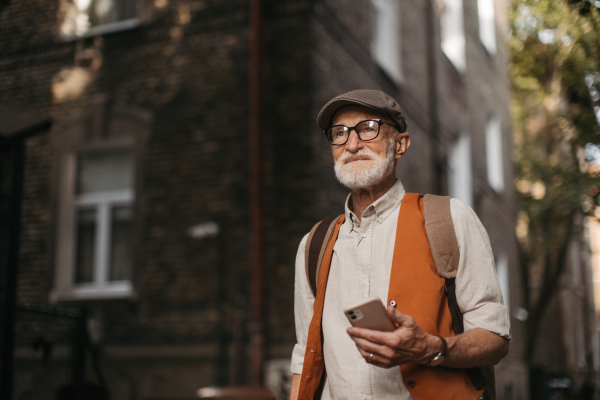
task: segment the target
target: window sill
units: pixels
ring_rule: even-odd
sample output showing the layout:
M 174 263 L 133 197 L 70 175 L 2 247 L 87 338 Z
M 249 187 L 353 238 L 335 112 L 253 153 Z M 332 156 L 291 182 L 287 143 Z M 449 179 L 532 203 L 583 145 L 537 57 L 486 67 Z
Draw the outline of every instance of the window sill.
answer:
M 65 301 L 98 300 L 127 299 L 132 299 L 136 297 L 135 292 L 129 282 L 121 282 L 103 286 L 95 285 L 89 285 L 73 287 L 65 290 L 53 290 L 50 294 L 49 299 L 51 303 L 55 303 Z
M 120 21 L 98 26 L 90 28 L 85 32 L 79 35 L 73 35 L 65 36 L 65 41 L 72 41 L 98 36 L 120 32 L 130 30 L 140 26 L 141 22 L 138 18 L 131 19 Z

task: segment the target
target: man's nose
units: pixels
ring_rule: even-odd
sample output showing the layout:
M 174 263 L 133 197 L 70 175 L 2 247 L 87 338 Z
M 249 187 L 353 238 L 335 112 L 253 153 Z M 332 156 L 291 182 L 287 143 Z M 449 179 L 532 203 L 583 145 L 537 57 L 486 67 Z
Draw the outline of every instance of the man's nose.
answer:
M 358 135 L 354 129 L 350 131 L 348 140 L 345 146 L 346 150 L 350 152 L 355 152 L 359 150 L 363 147 L 362 141 L 359 139 Z

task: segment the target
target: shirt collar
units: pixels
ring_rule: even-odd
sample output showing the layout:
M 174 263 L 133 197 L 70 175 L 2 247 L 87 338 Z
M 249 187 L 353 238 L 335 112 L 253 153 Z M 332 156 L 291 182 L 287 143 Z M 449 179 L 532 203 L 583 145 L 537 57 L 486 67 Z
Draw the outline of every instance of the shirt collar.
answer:
M 394 184 L 382 197 L 378 199 L 364 211 L 363 215 L 372 208 L 375 213 L 377 222 L 382 223 L 400 204 L 406 193 L 404 188 L 400 180 L 396 180 Z M 353 230 L 355 223 L 359 223 L 358 219 L 349 207 L 351 202 L 351 193 L 347 197 L 345 204 L 345 209 L 346 221 L 350 222 L 349 227 L 349 231 Z

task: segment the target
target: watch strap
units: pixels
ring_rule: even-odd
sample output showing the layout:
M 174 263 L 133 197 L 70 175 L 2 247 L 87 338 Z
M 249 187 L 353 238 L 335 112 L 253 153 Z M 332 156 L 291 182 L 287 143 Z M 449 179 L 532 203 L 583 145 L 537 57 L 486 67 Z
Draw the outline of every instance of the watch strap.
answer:
M 443 362 L 447 354 L 448 349 L 447 342 L 444 337 L 439 336 L 435 336 L 439 338 L 442 344 L 442 350 L 435 356 L 431 359 L 427 365 L 428 366 L 436 366 L 440 364 Z

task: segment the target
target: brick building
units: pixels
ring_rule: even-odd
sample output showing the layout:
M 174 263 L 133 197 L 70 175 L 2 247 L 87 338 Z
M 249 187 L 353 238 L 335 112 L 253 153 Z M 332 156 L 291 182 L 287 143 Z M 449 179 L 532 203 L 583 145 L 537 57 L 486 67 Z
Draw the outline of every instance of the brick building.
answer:
M 49 134 L 27 142 L 18 299 L 21 304 L 90 308 L 89 328 L 101 369 L 114 399 L 194 398 L 195 390 L 224 377 L 230 385 L 248 381 L 247 362 L 250 260 L 249 155 L 249 2 L 244 0 L 24 0 L 7 5 L 0 18 L 0 103 L 50 116 L 54 124 Z M 347 191 L 335 181 L 328 144 L 315 125 L 317 111 L 334 95 L 357 88 L 378 88 L 394 96 L 406 110 L 413 144 L 398 169 L 407 191 L 449 194 L 472 205 L 489 232 L 506 301 L 512 310 L 520 305 L 522 292 L 514 234 L 515 209 L 508 101 L 507 51 L 502 40 L 506 24 L 503 0 L 454 0 L 426 1 L 272 0 L 262 2 L 263 92 L 263 216 L 265 241 L 266 359 L 289 358 L 295 340 L 293 314 L 294 257 L 301 238 L 319 219 L 341 213 Z M 16 376 L 18 398 L 41 398 L 40 392 L 56 391 L 69 369 L 65 336 L 55 326 L 40 335 L 54 345 L 47 366 L 39 367 L 39 354 L 22 341 L 15 357 L 26 368 Z M 497 368 L 498 399 L 527 399 L 523 322 L 512 320 L 513 342 L 508 356 Z M 194 238 L 192 233 L 213 228 L 219 226 L 217 237 Z

